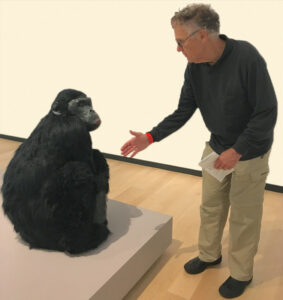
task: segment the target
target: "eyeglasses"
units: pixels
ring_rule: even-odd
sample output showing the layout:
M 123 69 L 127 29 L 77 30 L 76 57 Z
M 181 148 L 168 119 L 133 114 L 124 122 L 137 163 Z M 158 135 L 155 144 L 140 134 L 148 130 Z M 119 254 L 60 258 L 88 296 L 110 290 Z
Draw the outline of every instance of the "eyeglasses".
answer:
M 176 41 L 178 46 L 182 49 L 183 49 L 183 46 L 187 40 L 200 30 L 202 29 L 200 28 L 194 31 L 190 34 L 189 34 L 187 38 L 181 41 Z

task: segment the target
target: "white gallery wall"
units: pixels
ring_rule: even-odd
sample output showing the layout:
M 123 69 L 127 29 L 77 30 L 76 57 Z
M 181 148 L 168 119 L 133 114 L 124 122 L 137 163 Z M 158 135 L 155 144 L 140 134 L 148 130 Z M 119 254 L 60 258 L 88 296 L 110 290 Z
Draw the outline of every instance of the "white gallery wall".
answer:
M 176 44 L 170 20 L 174 12 L 190 3 L 199 1 L 153 1 L 149 0 L 115 1 L 82 1 L 52 0 L 46 1 L 0 0 L 0 134 L 26 138 L 41 119 L 48 111 L 52 102 L 61 89 L 70 88 L 81 90 L 92 97 L 95 110 L 99 113 L 102 119 L 102 126 L 92 134 L 93 148 L 99 148 L 102 152 L 119 155 L 122 144 L 130 138 L 129 129 L 144 132 L 148 131 L 176 108 L 183 81 L 186 59 L 176 51 Z M 220 14 L 221 32 L 232 38 L 246 40 L 254 44 L 266 60 L 279 102 L 279 116 L 275 132 L 275 140 L 270 161 L 271 170 L 267 183 L 283 186 L 283 158 L 283 127 L 281 102 L 283 98 L 283 1 L 248 1 L 200 1 L 210 4 Z M 198 111 L 187 124 L 169 137 L 138 154 L 135 158 L 181 167 L 200 170 L 198 165 L 205 141 L 209 139 L 209 133 L 205 127 Z

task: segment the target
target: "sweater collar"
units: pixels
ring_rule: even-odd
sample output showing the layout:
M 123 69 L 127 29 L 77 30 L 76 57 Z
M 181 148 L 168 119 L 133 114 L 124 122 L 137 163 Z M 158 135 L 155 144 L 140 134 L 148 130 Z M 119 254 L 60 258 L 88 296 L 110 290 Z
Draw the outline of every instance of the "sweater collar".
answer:
M 211 66 L 207 63 L 211 68 L 215 68 L 217 65 L 221 64 L 230 53 L 232 49 L 233 48 L 231 39 L 229 39 L 226 35 L 222 34 L 219 34 L 219 38 L 225 41 L 226 42 L 225 45 L 223 52 L 219 59 L 217 60 L 215 64 Z

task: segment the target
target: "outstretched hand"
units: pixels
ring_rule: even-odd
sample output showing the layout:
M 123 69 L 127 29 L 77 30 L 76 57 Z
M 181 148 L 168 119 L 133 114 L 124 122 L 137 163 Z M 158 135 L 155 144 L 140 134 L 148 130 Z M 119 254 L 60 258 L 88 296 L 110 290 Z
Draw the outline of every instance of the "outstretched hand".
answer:
M 131 154 L 130 158 L 134 157 L 137 153 L 143 150 L 148 147 L 149 143 L 150 144 L 146 135 L 140 132 L 137 132 L 130 130 L 130 132 L 134 137 L 125 143 L 121 148 L 121 154 L 124 156 Z

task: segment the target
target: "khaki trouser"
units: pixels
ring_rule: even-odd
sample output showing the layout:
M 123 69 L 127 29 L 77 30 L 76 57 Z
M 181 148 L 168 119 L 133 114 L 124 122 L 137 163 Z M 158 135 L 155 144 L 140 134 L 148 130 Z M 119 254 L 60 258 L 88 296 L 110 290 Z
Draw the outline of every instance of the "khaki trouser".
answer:
M 228 262 L 231 276 L 238 280 L 245 281 L 250 279 L 253 275 L 253 265 L 254 257 L 257 251 L 260 235 L 263 199 L 266 178 L 269 172 L 268 161 L 270 151 L 264 155 L 247 161 L 239 161 L 234 168 L 235 170 L 230 174 L 226 176 L 222 183 L 203 170 L 203 180 L 202 203 L 200 207 L 200 211 L 201 221 L 199 237 L 199 258 L 204 261 L 209 262 L 213 261 L 219 258 L 221 254 L 221 241 L 224 227 L 227 219 L 229 208 L 231 206 L 229 222 L 229 239 Z M 203 158 L 213 151 L 207 142 L 203 154 Z

